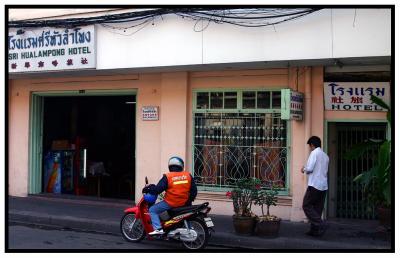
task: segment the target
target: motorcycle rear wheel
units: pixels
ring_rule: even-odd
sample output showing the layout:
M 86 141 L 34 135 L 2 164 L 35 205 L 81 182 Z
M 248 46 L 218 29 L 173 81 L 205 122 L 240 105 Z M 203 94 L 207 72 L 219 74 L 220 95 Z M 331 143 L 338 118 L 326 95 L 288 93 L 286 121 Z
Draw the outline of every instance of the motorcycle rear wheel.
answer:
M 204 249 L 207 244 L 210 236 L 208 228 L 203 220 L 199 218 L 193 218 L 188 221 L 190 225 L 191 228 L 196 231 L 197 235 L 197 238 L 193 241 L 187 242 L 183 241 L 182 243 L 185 248 L 194 250 L 199 249 Z
M 126 213 L 121 220 L 120 225 L 120 229 L 124 239 L 130 242 L 139 242 L 144 239 L 145 235 L 145 230 L 141 219 L 136 219 L 135 217 L 135 213 Z

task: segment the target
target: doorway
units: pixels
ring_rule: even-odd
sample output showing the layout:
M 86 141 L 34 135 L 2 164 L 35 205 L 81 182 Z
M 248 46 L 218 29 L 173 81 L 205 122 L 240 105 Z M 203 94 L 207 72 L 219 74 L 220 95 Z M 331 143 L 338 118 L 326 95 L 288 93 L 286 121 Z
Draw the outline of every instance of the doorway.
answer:
M 39 155 L 31 154 L 31 158 L 35 156 L 38 160 L 35 170 L 30 171 L 30 175 L 38 184 L 35 188 L 37 193 L 71 194 L 134 200 L 135 172 L 135 111 L 136 96 L 132 94 L 119 94 L 115 93 L 110 95 L 69 93 L 69 94 L 51 96 L 45 95 L 40 97 L 36 96 L 36 101 L 42 109 L 37 109 L 35 123 L 39 129 L 33 130 L 31 138 L 35 138 L 38 145 Z
M 335 218 L 362 219 L 376 219 L 375 211 L 368 208 L 369 200 L 362 191 L 361 184 L 352 180 L 360 173 L 369 169 L 373 166 L 374 156 L 377 152 L 377 148 L 366 153 L 362 157 L 352 160 L 346 160 L 344 157 L 345 153 L 354 145 L 362 142 L 368 139 L 378 139 L 382 140 L 386 138 L 386 123 L 369 123 L 359 122 L 355 123 L 343 122 L 330 122 L 328 125 L 328 154 L 330 158 L 329 171 L 328 210 L 328 217 Z

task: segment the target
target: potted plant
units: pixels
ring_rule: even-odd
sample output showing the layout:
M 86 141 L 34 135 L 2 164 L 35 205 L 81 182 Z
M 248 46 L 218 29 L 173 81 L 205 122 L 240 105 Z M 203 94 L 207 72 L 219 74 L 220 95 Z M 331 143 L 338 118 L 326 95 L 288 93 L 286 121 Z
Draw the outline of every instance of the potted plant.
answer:
M 369 210 L 376 209 L 378 213 L 378 218 L 381 224 L 389 229 L 391 228 L 391 219 L 390 215 L 391 205 L 391 140 L 384 140 L 368 139 L 368 140 L 360 144 L 353 146 L 350 151 L 346 152 L 345 159 L 355 159 L 360 157 L 372 149 L 378 148 L 378 152 L 374 158 L 374 165 L 368 170 L 362 172 L 354 178 L 354 181 L 358 182 L 363 186 L 363 190 L 369 200 L 372 207 L 369 207 Z M 387 115 L 388 125 L 391 126 L 391 108 L 382 100 L 375 96 L 371 96 L 371 101 L 388 110 Z
M 274 215 L 270 215 L 270 206 L 276 206 L 278 200 L 277 196 L 278 192 L 275 187 L 271 187 L 271 189 L 267 190 L 263 190 L 259 191 L 256 198 L 254 203 L 261 206 L 262 216 L 257 217 L 256 227 L 255 231 L 257 235 L 262 236 L 269 237 L 273 237 L 278 235 L 280 227 L 280 223 L 281 219 Z M 264 204 L 267 208 L 267 213 L 268 214 L 264 215 Z
M 236 233 L 243 234 L 253 234 L 255 226 L 255 220 L 256 216 L 251 212 L 251 206 L 257 195 L 257 191 L 261 188 L 261 183 L 259 179 L 255 178 L 248 178 L 244 179 L 240 179 L 236 181 L 235 188 L 231 191 L 226 193 L 226 196 L 233 200 L 234 213 L 233 218 L 233 222 L 234 228 Z

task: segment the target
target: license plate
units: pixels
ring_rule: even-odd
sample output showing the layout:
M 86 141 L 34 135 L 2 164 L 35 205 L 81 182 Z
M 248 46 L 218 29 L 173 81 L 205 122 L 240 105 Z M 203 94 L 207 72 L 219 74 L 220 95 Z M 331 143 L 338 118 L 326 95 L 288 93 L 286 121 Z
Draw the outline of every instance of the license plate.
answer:
M 207 217 L 205 219 L 204 217 L 205 224 L 206 222 L 207 227 L 213 227 L 214 225 L 211 219 L 212 218 Z

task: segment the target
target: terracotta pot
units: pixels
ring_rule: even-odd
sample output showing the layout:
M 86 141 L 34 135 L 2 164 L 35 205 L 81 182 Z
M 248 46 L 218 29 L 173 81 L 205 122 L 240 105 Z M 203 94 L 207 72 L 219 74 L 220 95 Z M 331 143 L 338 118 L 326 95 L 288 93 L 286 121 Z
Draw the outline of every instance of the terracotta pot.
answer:
M 275 220 L 269 221 L 268 220 L 262 221 L 257 221 L 255 231 L 256 235 L 263 237 L 277 237 L 279 234 L 280 227 L 280 223 L 281 219 L 277 219 L 279 220 Z
M 380 224 L 385 227 L 389 229 L 391 229 L 391 210 L 390 208 L 378 207 L 377 209 L 378 217 Z
M 233 222 L 234 228 L 236 233 L 246 235 L 250 235 L 254 233 L 255 225 L 255 217 L 245 217 L 233 215 L 232 218 L 233 218 Z

